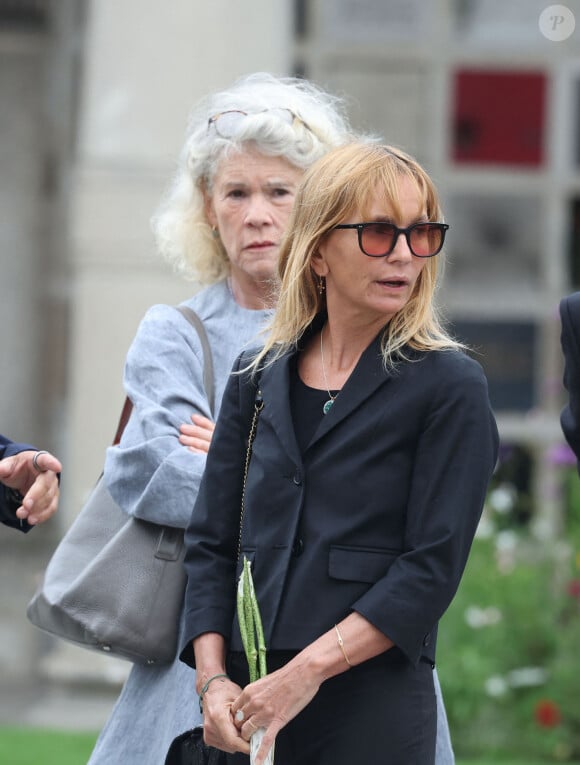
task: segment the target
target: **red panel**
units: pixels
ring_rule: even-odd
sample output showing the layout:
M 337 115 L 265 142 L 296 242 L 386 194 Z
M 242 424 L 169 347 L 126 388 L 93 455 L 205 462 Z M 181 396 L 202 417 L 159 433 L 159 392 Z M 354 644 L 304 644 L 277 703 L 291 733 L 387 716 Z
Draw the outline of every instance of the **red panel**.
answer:
M 542 72 L 527 72 L 464 70 L 456 73 L 455 82 L 453 160 L 462 163 L 485 163 L 536 166 L 543 164 L 544 123 L 546 78 Z

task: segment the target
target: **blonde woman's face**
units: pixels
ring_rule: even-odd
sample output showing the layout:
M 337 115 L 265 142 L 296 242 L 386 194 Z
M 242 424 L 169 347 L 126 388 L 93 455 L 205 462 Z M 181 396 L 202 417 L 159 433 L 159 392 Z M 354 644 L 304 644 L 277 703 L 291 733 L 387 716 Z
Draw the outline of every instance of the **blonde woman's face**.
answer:
M 238 287 L 251 289 L 255 284 L 270 280 L 275 276 L 280 245 L 294 200 L 296 188 L 304 172 L 280 157 L 270 157 L 250 149 L 225 158 L 216 173 L 210 194 L 206 200 L 206 214 L 211 225 L 216 227 L 230 262 L 232 282 Z
M 404 235 L 400 235 L 391 254 L 383 257 L 369 257 L 360 250 L 356 229 L 332 230 L 320 244 L 311 264 L 316 273 L 326 278 L 326 291 L 329 316 L 333 312 L 347 322 L 371 323 L 381 327 L 404 307 L 412 295 L 426 260 L 412 255 Z M 396 215 L 394 210 L 384 201 L 384 195 L 377 193 L 371 208 L 363 218 L 360 213 L 355 213 L 341 223 L 358 223 L 374 221 L 385 221 L 393 223 L 402 228 L 427 220 L 426 211 L 416 186 L 409 178 L 401 177 L 399 185 L 400 214 Z

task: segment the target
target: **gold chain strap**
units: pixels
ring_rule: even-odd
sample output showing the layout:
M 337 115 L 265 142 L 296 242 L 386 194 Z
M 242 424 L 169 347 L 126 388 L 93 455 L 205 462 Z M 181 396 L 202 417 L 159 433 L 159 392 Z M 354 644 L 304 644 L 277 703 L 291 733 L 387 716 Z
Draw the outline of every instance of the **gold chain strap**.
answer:
M 245 493 L 253 442 L 256 434 L 258 418 L 264 404 L 260 390 L 257 390 L 254 405 L 254 411 L 250 428 L 247 447 L 242 487 L 241 506 L 237 558 L 239 560 L 241 552 L 242 532 L 243 522 L 245 510 Z

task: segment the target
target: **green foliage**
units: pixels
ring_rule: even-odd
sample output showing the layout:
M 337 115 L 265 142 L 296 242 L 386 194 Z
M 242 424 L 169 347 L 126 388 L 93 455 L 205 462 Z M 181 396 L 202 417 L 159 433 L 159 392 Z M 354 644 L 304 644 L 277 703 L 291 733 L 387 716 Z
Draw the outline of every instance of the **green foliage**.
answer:
M 569 762 L 580 759 L 580 717 L 578 663 L 580 639 L 580 484 L 574 468 L 563 474 L 569 480 L 568 515 L 565 541 L 535 538 L 528 525 L 513 521 L 519 512 L 517 492 L 513 492 L 511 502 L 506 500 L 507 494 L 494 496 L 492 490 L 488 507 L 456 598 L 441 622 L 438 650 L 439 671 L 455 749 L 459 757 L 489 756 L 494 752 L 502 752 L 528 762 L 534 758 L 550 762 Z
M 7 728 L 0 728 L 0 762 L 9 765 L 37 765 L 41 763 L 45 765 L 80 765 L 86 763 L 95 744 L 97 734 L 81 733 L 68 733 L 33 729 Z

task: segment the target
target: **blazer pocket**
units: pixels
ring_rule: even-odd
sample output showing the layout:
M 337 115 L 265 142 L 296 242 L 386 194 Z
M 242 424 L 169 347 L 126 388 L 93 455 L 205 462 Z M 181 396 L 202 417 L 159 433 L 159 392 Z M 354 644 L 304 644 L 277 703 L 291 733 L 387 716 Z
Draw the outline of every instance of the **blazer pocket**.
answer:
M 402 553 L 394 550 L 371 548 L 364 548 L 341 546 L 331 546 L 329 556 L 329 576 L 334 579 L 374 583 L 386 574 L 392 563 Z

